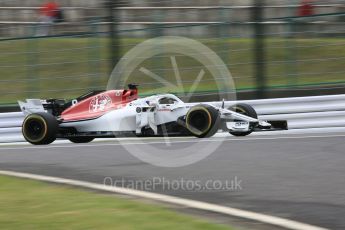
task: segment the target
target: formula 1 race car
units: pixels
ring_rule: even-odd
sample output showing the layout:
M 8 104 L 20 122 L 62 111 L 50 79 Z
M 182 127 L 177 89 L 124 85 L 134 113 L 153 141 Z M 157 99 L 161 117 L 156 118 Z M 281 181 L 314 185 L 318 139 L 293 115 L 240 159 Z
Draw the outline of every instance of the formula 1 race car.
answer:
M 57 138 L 64 138 L 76 143 L 87 143 L 98 137 L 118 137 L 127 135 L 146 136 L 188 136 L 192 135 L 201 138 L 213 136 L 220 129 L 227 131 L 236 136 L 245 136 L 256 130 L 266 130 L 287 129 L 287 121 L 266 121 L 258 120 L 256 111 L 249 105 L 240 103 L 232 105 L 225 109 L 225 103 L 185 103 L 173 94 L 162 94 L 142 98 L 138 98 L 138 92 L 137 85 L 130 84 L 127 89 L 119 90 L 95 91 L 88 93 L 70 101 L 59 99 L 49 99 L 45 100 L 35 99 L 28 99 L 24 102 L 19 101 L 20 108 L 26 116 L 22 125 L 22 132 L 25 139 L 29 142 L 36 145 L 50 144 Z

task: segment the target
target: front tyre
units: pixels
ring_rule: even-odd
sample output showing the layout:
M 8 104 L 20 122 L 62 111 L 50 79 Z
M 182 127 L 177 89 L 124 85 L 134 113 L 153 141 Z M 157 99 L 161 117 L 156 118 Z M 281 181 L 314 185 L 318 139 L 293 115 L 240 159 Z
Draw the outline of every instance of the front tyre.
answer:
M 94 137 L 82 136 L 77 136 L 75 137 L 70 137 L 68 138 L 71 142 L 76 143 L 88 143 L 94 140 Z
M 209 105 L 200 104 L 200 105 L 193 106 L 187 113 L 186 116 L 186 127 L 192 134 L 193 135 L 200 138 L 209 137 L 213 136 L 218 130 L 219 129 L 220 119 L 220 115 L 219 111 L 215 108 Z
M 38 113 L 34 113 L 27 116 L 24 120 L 22 126 L 22 133 L 26 141 L 27 141 L 32 144 L 37 145 L 44 145 L 49 144 L 56 140 L 56 136 L 58 131 L 58 123 L 55 117 L 52 115 L 48 113 L 44 112 L 40 112 Z
M 247 104 L 241 103 L 239 103 L 234 105 L 229 108 L 228 109 L 247 116 L 257 119 L 258 117 L 256 112 L 255 109 L 251 106 Z M 229 133 L 235 136 L 246 136 L 252 133 L 253 132 L 253 128 L 249 129 L 251 130 L 245 132 L 235 131 L 229 131 Z

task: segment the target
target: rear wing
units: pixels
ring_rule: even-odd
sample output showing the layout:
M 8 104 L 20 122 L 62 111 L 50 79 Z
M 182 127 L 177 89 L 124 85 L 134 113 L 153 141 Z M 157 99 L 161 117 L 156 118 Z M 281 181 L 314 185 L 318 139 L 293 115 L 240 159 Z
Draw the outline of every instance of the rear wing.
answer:
M 18 103 L 22 112 L 26 115 L 39 112 L 47 112 L 51 114 L 56 117 L 61 115 L 61 114 L 64 110 L 72 105 L 72 101 L 67 103 L 64 99 L 49 99 L 45 100 L 37 99 L 26 99 L 25 103 L 22 101 L 18 101 Z
M 40 99 L 26 99 L 26 101 L 25 102 L 21 101 L 18 101 L 19 106 L 21 110 L 24 114 L 26 116 L 33 113 L 42 112 L 47 112 L 44 108 L 43 103 L 45 103 L 46 102 Z

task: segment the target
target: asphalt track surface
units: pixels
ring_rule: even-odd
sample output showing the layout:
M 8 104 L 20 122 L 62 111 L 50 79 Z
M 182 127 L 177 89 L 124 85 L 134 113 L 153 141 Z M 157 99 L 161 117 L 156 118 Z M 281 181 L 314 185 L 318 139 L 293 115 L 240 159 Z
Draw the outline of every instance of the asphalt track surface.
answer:
M 8 170 L 88 181 L 103 184 L 105 177 L 110 178 L 107 183 L 119 183 L 132 188 L 134 182 L 138 182 L 137 188 L 143 187 L 143 182 L 151 181 L 157 184 L 146 186 L 146 190 L 238 208 L 281 217 L 331 229 L 345 229 L 345 132 L 309 134 L 286 134 L 273 132 L 268 135 L 253 135 L 243 138 L 227 137 L 216 151 L 206 158 L 194 164 L 182 167 L 174 168 L 157 167 L 141 161 L 133 156 L 121 145 L 115 140 L 104 142 L 93 142 L 89 144 L 76 145 L 63 142 L 47 146 L 40 147 L 25 145 L 20 146 L 12 145 L 0 145 L 0 170 Z M 176 149 L 185 147 L 201 140 L 192 138 L 174 138 L 168 146 L 162 138 L 144 140 L 158 149 Z M 206 184 L 210 181 L 219 181 L 225 183 L 230 180 L 239 182 L 231 188 L 228 183 L 225 189 L 216 189 L 218 185 Z M 216 137 L 208 140 L 209 145 L 214 144 L 221 139 Z M 135 145 L 137 140 L 127 140 L 126 144 Z M 186 181 L 194 181 L 194 185 L 186 187 Z

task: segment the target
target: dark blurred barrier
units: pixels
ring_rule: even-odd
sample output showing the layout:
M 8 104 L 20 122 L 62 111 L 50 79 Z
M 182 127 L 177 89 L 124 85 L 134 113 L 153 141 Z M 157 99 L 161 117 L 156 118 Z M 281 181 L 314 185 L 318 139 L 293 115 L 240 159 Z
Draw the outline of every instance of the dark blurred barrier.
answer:
M 265 47 L 265 40 L 264 19 L 263 11 L 264 1 L 256 0 L 253 8 L 253 12 L 254 32 L 255 39 L 254 40 L 254 51 L 255 69 L 254 69 L 256 81 L 256 98 L 260 99 L 262 98 L 266 98 L 266 80 Z

